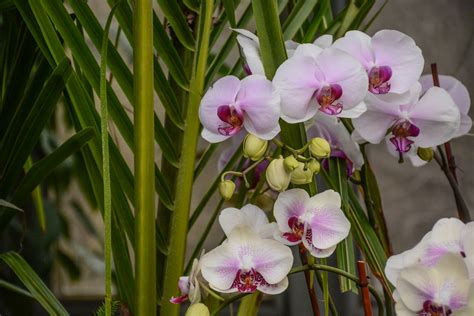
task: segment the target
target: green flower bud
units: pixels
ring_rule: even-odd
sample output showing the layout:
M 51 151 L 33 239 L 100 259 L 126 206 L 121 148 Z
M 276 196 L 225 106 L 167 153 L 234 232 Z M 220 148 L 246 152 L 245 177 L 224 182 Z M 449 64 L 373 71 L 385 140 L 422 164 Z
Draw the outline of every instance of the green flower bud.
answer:
M 263 157 L 267 149 L 268 145 L 268 141 L 261 139 L 257 137 L 252 134 L 247 134 L 247 135 L 244 140 L 243 145 L 243 149 L 244 157 L 251 159 L 252 161 L 256 161 Z
M 304 163 L 300 162 L 298 166 L 291 174 L 291 183 L 300 185 L 303 184 L 307 184 L 312 182 L 313 178 L 313 171 L 308 168 L 306 168 Z
M 274 190 L 278 191 L 282 191 L 286 190 L 289 185 L 291 177 L 285 166 L 284 160 L 282 156 L 271 161 L 266 170 L 266 179 L 269 186 Z
M 221 181 L 219 185 L 219 190 L 220 194 L 224 200 L 229 200 L 231 199 L 236 187 L 235 183 L 230 180 L 223 180 L 225 181 Z
M 432 160 L 434 156 L 434 153 L 432 148 L 423 148 L 419 147 L 417 150 L 417 154 L 419 158 L 423 160 L 428 162 Z
M 318 174 L 320 170 L 320 163 L 315 159 L 311 159 L 307 164 L 307 168 L 311 170 L 313 173 Z
M 311 139 L 311 140 L 309 144 L 309 149 L 312 155 L 317 158 L 327 158 L 330 156 L 330 152 L 331 152 L 329 143 L 324 139 L 319 137 L 318 137 Z
M 210 313 L 208 307 L 202 303 L 195 303 L 197 304 L 192 304 L 187 310 L 185 314 L 185 316 L 210 316 Z
M 290 171 L 290 172 L 297 168 L 299 165 L 299 163 L 296 158 L 292 155 L 288 156 L 284 159 L 284 164 L 288 171 Z

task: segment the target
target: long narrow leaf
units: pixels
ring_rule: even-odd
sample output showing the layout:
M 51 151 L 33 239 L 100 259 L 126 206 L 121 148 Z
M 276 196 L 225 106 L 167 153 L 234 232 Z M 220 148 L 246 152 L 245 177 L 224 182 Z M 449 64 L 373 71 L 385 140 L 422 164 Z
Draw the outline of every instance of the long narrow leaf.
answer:
M 308 0 L 304 1 L 298 1 L 290 14 L 283 25 L 284 32 L 283 35 L 284 39 L 292 39 L 296 34 L 311 13 L 318 2 L 318 0 Z
M 184 47 L 190 50 L 194 51 L 194 45 L 195 41 L 192 34 L 187 22 L 186 18 L 183 13 L 177 1 L 157 0 L 157 1 L 164 15 L 167 19 L 176 35 Z

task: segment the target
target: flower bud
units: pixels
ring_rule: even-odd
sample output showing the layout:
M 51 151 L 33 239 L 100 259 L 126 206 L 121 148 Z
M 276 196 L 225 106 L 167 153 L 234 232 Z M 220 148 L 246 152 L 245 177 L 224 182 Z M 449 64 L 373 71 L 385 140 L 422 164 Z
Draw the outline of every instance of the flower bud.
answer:
M 236 187 L 235 183 L 230 180 L 223 180 L 225 181 L 221 181 L 219 185 L 219 190 L 220 194 L 225 201 L 226 199 L 226 201 L 231 199 Z
M 195 303 L 197 304 L 192 304 L 187 310 L 185 314 L 185 316 L 210 316 L 210 313 L 208 307 L 202 303 Z
M 313 173 L 318 174 L 320 170 L 320 163 L 315 159 L 311 159 L 307 164 L 307 168 L 311 170 Z
M 289 155 L 291 156 L 287 156 L 284 160 L 284 164 L 288 171 L 290 171 L 290 172 L 297 168 L 299 165 L 299 163 L 293 155 Z
M 300 185 L 305 184 L 312 182 L 313 178 L 313 171 L 306 167 L 304 163 L 300 162 L 298 166 L 291 174 L 291 183 Z
M 247 134 L 247 135 L 244 140 L 243 145 L 243 149 L 244 157 L 251 159 L 252 161 L 256 161 L 263 157 L 267 149 L 268 145 L 268 141 L 261 139 L 256 136 L 252 134 Z
M 271 161 L 267 168 L 266 173 L 266 179 L 269 186 L 274 190 L 278 191 L 282 191 L 286 190 L 289 185 L 291 179 L 290 174 L 285 167 L 284 159 L 281 155 L 280 157 L 275 159 Z
M 319 137 L 318 137 L 311 139 L 311 140 L 309 144 L 309 149 L 312 155 L 317 158 L 327 158 L 330 156 L 330 152 L 331 152 L 329 143 L 324 139 Z
M 417 154 L 419 158 L 423 160 L 428 162 L 432 160 L 434 156 L 434 153 L 432 148 L 423 148 L 419 147 L 417 150 Z

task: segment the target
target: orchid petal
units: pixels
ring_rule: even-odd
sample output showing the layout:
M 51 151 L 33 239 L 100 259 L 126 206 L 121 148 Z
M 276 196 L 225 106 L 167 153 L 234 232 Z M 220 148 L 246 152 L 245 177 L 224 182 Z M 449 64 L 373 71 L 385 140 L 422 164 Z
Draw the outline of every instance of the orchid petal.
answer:
M 269 133 L 276 130 L 274 129 L 278 126 L 278 122 L 280 115 L 280 97 L 270 81 L 266 79 L 263 75 L 253 75 L 245 77 L 241 82 L 241 86 L 236 98 L 240 107 L 244 112 L 244 126 L 249 132 L 259 137 L 267 140 L 272 138 L 276 135 L 269 137 Z
M 315 61 L 312 57 L 304 56 L 297 56 L 295 51 L 295 56 L 285 61 L 277 70 L 273 80 L 275 86 L 280 94 L 281 100 L 281 115 L 282 119 L 290 123 L 296 123 L 305 121 L 313 117 L 318 110 L 316 99 L 314 97 L 315 91 L 319 88 L 319 84 L 313 73 L 316 68 Z
M 350 229 L 350 223 L 338 206 L 331 205 L 327 206 L 310 211 L 312 212 L 312 218 L 310 222 L 312 230 L 312 241 L 314 246 L 324 249 L 332 247 L 336 245 L 348 236 Z
M 251 204 L 246 204 L 242 209 L 232 208 L 227 208 L 223 210 L 219 216 L 219 222 L 226 236 L 229 236 L 232 231 L 235 227 L 242 226 L 246 226 L 250 228 L 255 232 L 258 233 L 261 227 L 268 224 L 268 220 L 264 212 L 259 208 Z
M 364 101 L 361 102 L 355 106 L 347 110 L 343 109 L 339 116 L 339 117 L 348 118 L 355 118 L 359 117 L 364 113 L 367 111 L 367 107 Z
M 293 56 L 296 57 L 310 57 L 314 60 L 316 60 L 323 50 L 322 48 L 313 44 L 306 43 L 298 45 L 296 48 Z
M 340 49 L 348 53 L 359 61 L 364 67 L 368 71 L 372 65 L 375 61 L 375 57 L 372 50 L 371 45 L 371 38 L 366 34 L 362 32 L 358 31 L 349 31 L 343 37 L 339 39 L 334 42 L 333 47 Z
M 307 211 L 312 212 L 315 210 L 320 209 L 326 207 L 332 207 L 340 208 L 341 206 L 341 198 L 339 193 L 331 189 L 330 189 L 323 192 L 317 194 L 310 198 L 307 204 Z
M 261 284 L 257 287 L 260 292 L 267 294 L 274 295 L 279 294 L 285 291 L 288 287 L 289 282 L 287 277 L 286 276 L 283 280 L 275 284 Z
M 212 87 L 208 89 L 208 90 L 202 99 L 199 110 L 199 118 L 204 128 L 202 134 L 203 137 L 210 142 L 215 142 L 222 141 L 228 137 L 221 135 L 218 131 L 219 126 L 222 122 L 217 115 L 217 111 L 218 107 L 225 105 L 233 104 L 235 101 L 241 85 L 240 80 L 234 76 L 226 76 L 215 82 Z
M 336 249 L 337 246 L 335 245 L 331 247 L 323 249 L 319 248 L 318 248 L 313 244 L 312 239 L 312 231 L 310 226 L 309 223 L 305 223 L 305 226 L 303 238 L 302 237 L 303 244 L 308 251 L 309 251 L 311 255 L 317 258 L 326 258 L 330 256 Z
M 236 275 L 240 268 L 240 261 L 238 255 L 233 250 L 229 243 L 225 243 L 220 246 L 212 250 L 203 256 L 201 260 L 201 269 L 203 277 L 207 280 L 212 287 L 222 290 L 226 290 L 230 289 L 234 281 Z
M 277 222 L 279 228 L 281 232 L 287 232 L 292 231 L 288 224 L 288 222 L 291 217 L 295 217 L 297 218 L 304 214 L 306 210 L 306 204 L 309 199 L 309 195 L 306 191 L 302 189 L 297 188 L 281 192 L 278 196 L 277 200 L 275 201 L 274 208 L 274 216 Z
M 260 51 L 259 41 L 257 36 L 247 30 L 243 29 L 234 29 L 238 34 L 236 39 L 242 50 L 243 56 L 244 54 L 245 61 L 249 68 L 252 74 L 264 74 L 264 68 L 261 60 Z
M 333 41 L 333 36 L 329 34 L 324 34 L 317 38 L 313 43 L 314 45 L 318 46 L 323 49 L 328 48 L 332 45 Z
M 412 38 L 398 31 L 392 30 L 381 30 L 374 35 L 371 41 L 372 47 L 376 60 L 377 66 L 389 66 L 392 71 L 392 75 L 390 79 L 390 92 L 397 93 L 402 93 L 406 91 L 419 79 L 423 69 L 424 61 L 421 51 Z
M 271 284 L 275 284 L 282 281 L 287 275 L 293 264 L 293 256 L 290 248 L 274 240 L 268 239 L 261 239 L 250 246 L 253 248 L 253 261 L 255 270 L 261 274 L 267 283 Z
M 428 244 L 427 244 L 423 258 L 423 263 L 428 266 L 432 266 L 436 264 L 442 256 L 448 253 L 453 253 L 459 255 L 462 250 L 461 245 L 461 234 L 465 226 L 463 222 L 455 218 L 444 218 L 437 221 L 432 230 L 430 239 Z
M 433 87 L 424 94 L 416 105 L 412 106 L 409 114 L 411 121 L 420 129 L 420 133 L 416 138 L 416 144 L 421 147 L 431 147 L 439 145 L 451 139 L 460 127 L 460 114 L 459 110 L 447 92 L 441 88 Z

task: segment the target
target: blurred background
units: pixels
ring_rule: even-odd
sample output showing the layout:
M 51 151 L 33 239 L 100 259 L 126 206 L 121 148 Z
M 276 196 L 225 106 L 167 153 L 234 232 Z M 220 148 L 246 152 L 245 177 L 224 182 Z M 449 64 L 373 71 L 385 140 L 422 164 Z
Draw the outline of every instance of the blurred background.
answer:
M 34 216 L 28 217 L 27 223 L 15 222 L 8 237 L 0 235 L 0 249 L 12 249 L 12 240 L 22 239 L 21 247 L 26 258 L 37 272 L 47 281 L 73 315 L 91 315 L 103 299 L 102 224 L 101 218 L 89 193 L 80 189 L 80 177 L 75 177 L 81 170 L 81 162 L 77 158 L 66 161 L 48 180 L 46 206 L 48 225 L 53 228 L 45 235 L 38 230 L 23 237 L 21 226 L 37 227 Z M 437 62 L 439 73 L 454 76 L 466 85 L 472 97 L 474 93 L 474 1 L 470 0 L 377 0 L 372 13 L 385 4 L 382 12 L 369 29 L 370 36 L 382 29 L 396 29 L 412 37 L 422 50 L 425 58 L 425 73 L 429 73 L 430 63 Z M 382 195 L 384 208 L 394 252 L 399 253 L 415 245 L 440 217 L 456 216 L 456 209 L 450 186 L 437 164 L 431 163 L 419 168 L 414 167 L 408 162 L 401 164 L 386 151 L 385 144 L 369 146 L 369 153 Z M 286 294 L 265 301 L 260 315 L 312 315 L 302 276 L 291 276 L 290 289 Z M 474 136 L 465 136 L 452 141 L 461 189 L 471 210 L 474 206 Z M 68 123 L 64 124 L 64 113 L 60 110 L 56 115 L 58 124 L 51 126 L 51 134 L 45 133 L 38 154 L 39 158 L 52 149 L 70 134 Z M 210 163 L 195 186 L 194 199 L 196 203 L 207 189 L 202 185 L 215 177 L 218 155 L 214 155 L 215 163 Z M 356 295 L 344 294 L 344 306 L 340 297 L 335 298 L 340 315 L 354 315 L 359 299 Z M 88 0 L 103 26 L 110 9 L 104 0 Z M 217 245 L 223 237 L 219 227 L 215 224 L 214 231 L 205 246 L 209 249 Z M 41 315 L 41 309 L 29 303 L 17 307 L 23 315 Z M 119 43 L 119 50 L 132 61 L 131 50 L 125 40 Z M 7 305 L 9 294 L 0 290 L 0 316 Z M 203 230 L 207 219 L 204 215 L 192 230 Z M 345 0 L 332 0 L 335 13 L 345 4 Z M 238 58 L 237 46 L 229 57 L 229 61 Z M 111 31 L 111 38 L 116 36 L 116 24 Z M 190 237 L 189 244 L 194 245 L 197 241 Z M 470 113 L 474 118 L 474 109 Z M 252 24 L 249 30 L 254 31 Z

